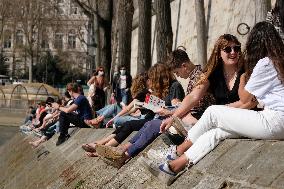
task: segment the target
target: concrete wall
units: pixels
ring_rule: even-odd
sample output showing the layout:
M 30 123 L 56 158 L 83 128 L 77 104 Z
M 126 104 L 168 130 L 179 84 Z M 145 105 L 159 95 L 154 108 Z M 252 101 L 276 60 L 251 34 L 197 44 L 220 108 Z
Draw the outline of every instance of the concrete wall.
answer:
M 211 54 L 214 44 L 218 37 L 223 34 L 228 33 L 232 34 L 238 37 L 238 38 L 244 47 L 247 36 L 238 34 L 237 27 L 240 23 L 246 23 L 251 28 L 256 24 L 255 17 L 257 12 L 255 4 L 259 2 L 258 0 L 251 0 L 247 1 L 243 0 L 205 0 L 205 12 L 208 31 L 208 39 L 207 58 Z M 174 0 L 171 4 L 173 39 L 173 49 L 181 45 L 186 47 L 190 59 L 195 63 L 197 57 L 196 55 L 198 51 L 196 41 L 197 36 L 196 31 L 196 20 L 194 0 Z M 132 34 L 131 70 L 131 74 L 135 76 L 137 67 L 138 39 L 138 28 L 136 28 Z M 156 58 L 155 45 L 153 41 L 155 36 L 155 15 L 152 18 L 152 58 L 152 64 L 156 63 Z M 138 12 L 136 9 L 134 17 L 138 16 Z M 272 4 L 274 4 L 276 0 L 271 0 Z

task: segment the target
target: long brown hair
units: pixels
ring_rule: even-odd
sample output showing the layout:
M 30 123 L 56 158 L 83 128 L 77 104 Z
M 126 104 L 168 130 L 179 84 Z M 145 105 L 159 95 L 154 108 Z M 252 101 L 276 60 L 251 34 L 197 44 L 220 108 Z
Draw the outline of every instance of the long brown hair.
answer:
M 164 98 L 168 95 L 170 86 L 172 82 L 175 78 L 170 69 L 168 66 L 162 63 L 156 63 L 155 65 L 151 67 L 148 71 L 148 77 L 150 81 L 150 85 L 149 87 L 153 90 L 152 94 L 159 97 L 163 99 Z
M 207 63 L 203 71 L 203 74 L 200 80 L 197 84 L 202 84 L 205 80 L 209 79 L 208 78 L 211 74 L 216 68 L 218 66 L 223 64 L 223 61 L 221 57 L 221 50 L 223 49 L 231 43 L 235 43 L 237 45 L 241 45 L 241 44 L 235 36 L 230 34 L 224 34 L 219 37 L 214 46 L 213 50 Z M 242 67 L 241 63 L 238 63 L 238 70 Z
M 259 22 L 254 26 L 249 35 L 246 45 L 246 49 L 244 52 L 245 67 L 247 79 L 249 78 L 255 66 L 260 59 L 267 57 L 271 59 L 278 74 L 278 78 L 284 83 L 284 45 L 279 34 L 273 25 L 267 22 Z
M 136 98 L 136 97 L 139 93 L 147 88 L 147 82 L 148 76 L 147 78 L 147 73 L 142 73 L 137 75 L 135 75 L 137 76 L 133 79 L 132 84 L 130 89 L 132 97 L 135 98 Z

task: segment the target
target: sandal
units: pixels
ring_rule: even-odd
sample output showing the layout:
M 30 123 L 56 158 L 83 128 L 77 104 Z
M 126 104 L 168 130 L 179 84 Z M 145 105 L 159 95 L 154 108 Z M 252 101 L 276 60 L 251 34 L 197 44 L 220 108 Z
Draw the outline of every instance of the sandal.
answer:
M 90 146 L 92 145 L 87 144 L 83 144 L 82 147 L 86 152 L 92 152 L 90 153 L 96 152 L 96 151 L 95 147 Z
M 98 154 L 95 152 L 85 152 L 85 154 L 89 157 L 98 157 Z
M 104 120 L 104 117 L 102 116 L 98 116 L 97 118 L 90 120 L 85 120 L 85 123 L 92 128 L 97 128 L 95 129 L 99 128 L 99 124 Z

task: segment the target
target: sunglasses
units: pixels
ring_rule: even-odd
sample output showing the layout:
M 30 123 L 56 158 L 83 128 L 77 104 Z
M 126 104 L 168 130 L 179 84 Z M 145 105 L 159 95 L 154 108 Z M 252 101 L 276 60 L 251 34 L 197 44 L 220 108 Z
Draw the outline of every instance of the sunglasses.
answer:
M 223 51 L 227 53 L 231 53 L 233 49 L 235 53 L 236 51 L 237 53 L 241 51 L 241 46 L 239 45 L 235 45 L 237 46 L 228 46 L 224 48 L 223 47 Z

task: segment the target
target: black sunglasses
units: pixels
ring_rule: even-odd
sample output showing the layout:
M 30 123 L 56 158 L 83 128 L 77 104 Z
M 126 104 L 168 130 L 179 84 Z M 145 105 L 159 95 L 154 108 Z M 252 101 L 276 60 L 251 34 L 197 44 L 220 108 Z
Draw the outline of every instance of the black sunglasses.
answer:
M 235 45 L 237 46 L 228 46 L 224 48 L 223 47 L 223 51 L 225 51 L 227 53 L 231 53 L 233 49 L 235 53 L 236 51 L 237 53 L 241 51 L 241 46 L 239 45 Z

